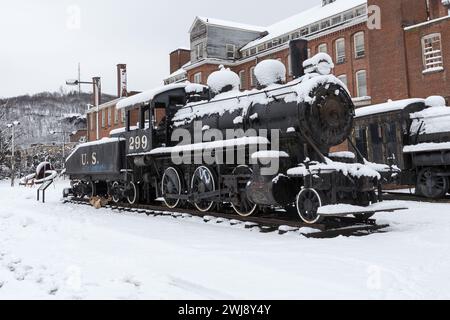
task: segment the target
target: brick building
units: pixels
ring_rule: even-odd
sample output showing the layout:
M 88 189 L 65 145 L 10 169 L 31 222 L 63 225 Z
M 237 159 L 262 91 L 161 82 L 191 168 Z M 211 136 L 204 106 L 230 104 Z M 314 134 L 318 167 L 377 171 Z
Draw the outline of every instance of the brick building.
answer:
M 361 106 L 384 102 L 389 99 L 401 99 L 411 97 L 424 97 L 438 94 L 450 99 L 450 79 L 448 75 L 450 68 L 450 33 L 449 0 L 323 0 L 322 4 L 268 27 L 251 26 L 214 19 L 197 17 L 190 30 L 191 42 L 191 52 L 190 57 L 184 49 L 182 57 L 178 50 L 171 54 L 171 75 L 165 80 L 166 84 L 188 80 L 192 82 L 205 84 L 209 75 L 222 65 L 230 68 L 241 77 L 241 89 L 245 90 L 258 86 L 252 70 L 263 59 L 277 59 L 283 62 L 289 72 L 288 80 L 292 80 L 291 55 L 289 41 L 301 38 L 308 39 L 308 52 L 310 56 L 320 52 L 326 52 L 332 56 L 336 66 L 334 72 L 348 87 L 357 106 Z M 381 29 L 371 28 L 378 12 L 381 12 Z
M 118 102 L 127 97 L 139 93 L 137 92 L 129 92 L 127 89 L 127 79 L 126 64 L 117 64 L 117 98 L 111 101 L 99 105 L 98 110 L 92 104 L 87 113 L 87 141 L 93 141 L 107 137 L 109 137 L 111 131 L 123 128 L 125 127 L 126 116 L 124 111 L 119 111 L 116 107 Z M 139 115 L 137 111 L 133 111 L 131 114 L 131 123 L 137 124 Z M 97 94 L 101 97 L 101 92 Z M 96 131 L 98 126 L 98 132 Z

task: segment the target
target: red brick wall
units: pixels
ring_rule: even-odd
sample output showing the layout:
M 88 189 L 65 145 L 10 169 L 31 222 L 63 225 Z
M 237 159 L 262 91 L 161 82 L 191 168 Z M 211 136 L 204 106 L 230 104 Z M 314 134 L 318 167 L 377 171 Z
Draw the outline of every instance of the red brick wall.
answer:
M 74 134 L 70 135 L 70 142 L 72 143 L 76 143 L 80 142 L 80 141 L 83 137 L 86 138 L 87 138 L 87 130 L 79 130 Z
M 407 52 L 408 68 L 411 96 L 416 97 L 426 97 L 432 95 L 440 95 L 446 97 L 448 103 L 450 98 L 450 40 L 450 19 L 433 23 L 420 27 L 405 31 L 406 44 L 408 49 Z M 444 67 L 444 70 L 439 72 L 423 74 L 424 69 L 422 47 L 422 38 L 433 33 L 440 33 Z
M 447 8 L 442 4 L 442 0 L 429 0 L 430 6 L 429 8 L 430 12 L 430 17 L 431 19 L 435 19 L 441 17 L 447 16 L 448 14 L 448 8 Z
M 184 65 L 189 62 L 191 57 L 190 54 L 190 50 L 179 49 L 177 50 L 176 50 L 170 54 L 170 74 L 178 70 Z
M 121 128 L 125 127 L 125 123 L 122 120 L 121 115 L 120 110 L 118 116 L 118 121 L 116 124 L 115 117 L 114 107 L 110 107 L 111 111 L 111 123 L 112 124 L 108 125 L 108 118 L 105 119 L 105 126 L 102 126 L 103 111 L 101 110 L 99 113 L 98 125 L 100 129 L 99 135 L 99 139 L 106 138 L 104 137 L 109 137 L 112 130 Z M 93 117 L 93 122 L 95 126 L 96 118 L 96 113 L 88 114 L 88 141 L 93 141 L 97 140 L 97 134 L 96 127 L 90 127 L 91 121 L 91 117 Z M 139 120 L 139 111 L 134 109 L 131 113 L 131 126 L 135 126 Z M 107 109 L 103 109 L 105 110 L 105 116 L 108 117 Z

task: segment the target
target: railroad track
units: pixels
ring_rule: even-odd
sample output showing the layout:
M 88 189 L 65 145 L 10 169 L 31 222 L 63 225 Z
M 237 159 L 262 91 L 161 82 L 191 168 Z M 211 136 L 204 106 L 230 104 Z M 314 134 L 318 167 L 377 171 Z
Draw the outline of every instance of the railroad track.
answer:
M 193 217 L 201 218 L 206 223 L 228 223 L 232 226 L 238 225 L 243 226 L 247 229 L 258 229 L 263 233 L 277 233 L 281 235 L 291 232 L 298 232 L 303 236 L 307 238 L 324 239 L 342 236 L 348 237 L 355 236 L 366 236 L 375 233 L 379 233 L 388 228 L 388 224 L 379 225 L 376 221 L 372 219 L 362 222 L 356 218 L 344 217 L 327 217 L 322 224 L 308 225 L 294 220 L 291 215 L 274 211 L 251 217 L 241 217 L 237 215 L 229 213 L 209 212 L 205 214 L 192 209 L 170 209 L 165 207 L 154 205 L 132 205 L 121 203 L 122 204 L 108 205 L 104 207 L 121 212 L 131 212 L 155 217 L 162 216 L 169 216 L 178 219 L 189 219 Z M 70 198 L 63 201 L 67 203 L 90 206 L 89 201 L 85 199 L 78 199 Z
M 450 196 L 440 199 L 431 199 L 413 194 L 394 192 L 396 191 L 383 191 L 383 199 L 386 200 L 394 200 L 409 201 L 422 202 L 435 203 L 450 204 Z

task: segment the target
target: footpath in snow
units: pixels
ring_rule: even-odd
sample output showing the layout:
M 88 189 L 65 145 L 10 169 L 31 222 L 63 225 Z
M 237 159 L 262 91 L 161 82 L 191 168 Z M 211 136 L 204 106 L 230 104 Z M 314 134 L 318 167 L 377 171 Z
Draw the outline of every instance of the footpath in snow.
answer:
M 36 202 L 36 189 L 11 188 L 7 182 L 0 182 L 0 299 L 249 299 L 413 299 L 450 298 L 450 264 L 450 205 L 404 202 L 395 203 L 411 207 L 409 211 L 377 215 L 380 222 L 392 225 L 388 232 L 357 238 L 340 238 L 324 240 L 307 239 L 294 232 L 285 235 L 265 234 L 225 224 L 206 224 L 200 219 L 178 219 L 114 213 L 106 209 L 97 210 L 87 207 L 61 203 L 62 181 L 49 189 L 46 204 Z

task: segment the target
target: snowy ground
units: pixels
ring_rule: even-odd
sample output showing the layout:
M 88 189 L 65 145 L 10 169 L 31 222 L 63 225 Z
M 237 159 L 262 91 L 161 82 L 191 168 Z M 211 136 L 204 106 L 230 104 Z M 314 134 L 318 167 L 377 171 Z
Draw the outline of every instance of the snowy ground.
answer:
M 319 298 L 392 299 L 450 298 L 450 205 L 405 203 L 411 210 L 394 214 L 379 214 L 378 219 L 391 224 L 390 232 L 361 238 L 341 238 L 326 240 L 307 239 L 295 234 L 279 235 L 258 233 L 227 225 L 206 224 L 195 219 L 183 220 L 164 217 L 154 218 L 132 214 L 124 215 L 72 205 L 63 205 L 60 201 L 62 183 L 49 191 L 48 204 L 40 204 L 35 201 L 36 189 L 12 188 L 0 181 L 0 299 L 263 299 L 314 299 Z

